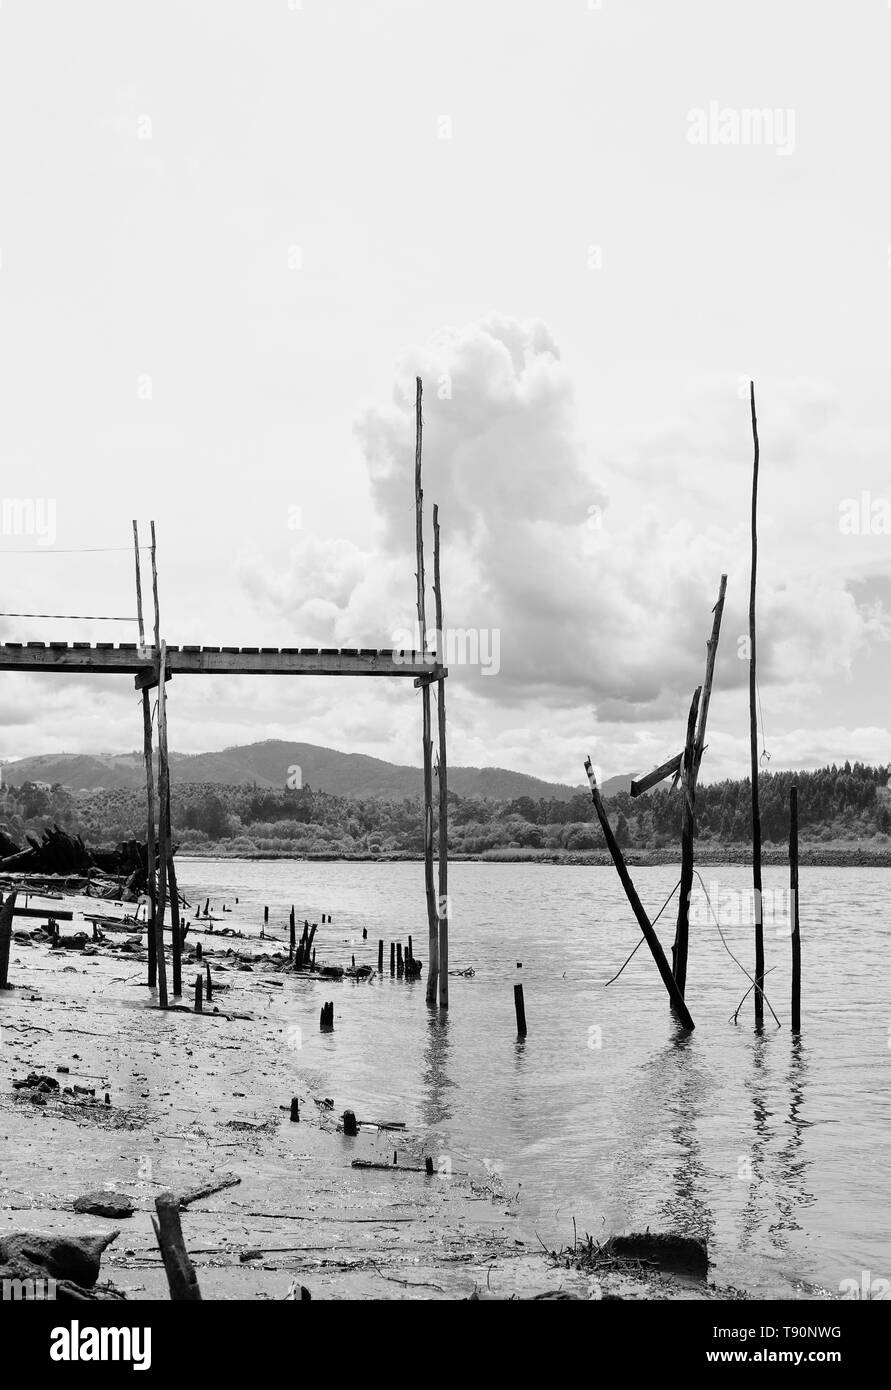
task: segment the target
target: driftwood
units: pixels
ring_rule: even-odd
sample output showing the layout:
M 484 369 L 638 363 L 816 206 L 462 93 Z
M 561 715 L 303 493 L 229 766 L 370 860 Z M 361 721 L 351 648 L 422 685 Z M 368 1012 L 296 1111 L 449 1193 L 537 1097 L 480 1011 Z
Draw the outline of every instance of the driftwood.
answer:
M 678 988 L 665 954 L 634 887 L 622 854 L 606 815 L 600 795 L 590 758 L 586 758 L 585 764 L 593 801 L 603 833 L 624 889 L 679 1018 L 685 1027 L 692 1031 L 695 1025 Z
M 673 776 L 676 780 L 680 770 L 683 754 L 679 753 L 655 769 L 644 777 L 631 783 L 630 790 L 630 796 L 636 797 L 648 791 L 668 776 Z
M 217 1181 L 190 1190 L 179 1197 L 179 1208 L 183 1210 L 193 1203 L 215 1194 L 227 1188 L 240 1184 L 242 1179 L 232 1174 Z

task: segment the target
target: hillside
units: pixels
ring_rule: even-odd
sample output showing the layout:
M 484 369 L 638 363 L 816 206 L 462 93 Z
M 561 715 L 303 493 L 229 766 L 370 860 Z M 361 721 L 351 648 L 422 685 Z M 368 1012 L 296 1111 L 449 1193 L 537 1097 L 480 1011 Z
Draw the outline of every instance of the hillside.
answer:
M 341 797 L 398 799 L 416 796 L 420 785 L 421 768 L 306 743 L 270 740 L 201 754 L 170 753 L 171 782 L 178 785 L 254 786 L 271 789 L 287 787 L 291 768 L 300 768 L 303 785 Z M 141 751 L 122 754 L 51 754 L 24 758 L 3 765 L 2 780 L 8 786 L 20 786 L 27 782 L 59 784 L 73 791 L 141 788 L 144 783 L 144 765 Z M 449 766 L 449 788 L 459 796 L 509 800 L 524 796 L 570 800 L 581 788 L 546 781 L 508 769 Z M 605 783 L 604 794 L 626 789 L 630 778 L 614 778 Z

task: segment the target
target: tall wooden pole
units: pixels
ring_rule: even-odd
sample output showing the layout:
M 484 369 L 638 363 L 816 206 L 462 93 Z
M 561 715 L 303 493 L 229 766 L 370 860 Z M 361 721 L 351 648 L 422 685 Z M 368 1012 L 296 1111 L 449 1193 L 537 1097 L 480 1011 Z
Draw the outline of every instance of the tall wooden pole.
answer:
M 727 575 L 721 575 L 718 599 L 713 611 L 713 628 L 708 642 L 705 677 L 700 700 L 698 690 L 691 707 L 684 755 L 681 764 L 681 779 L 684 798 L 682 828 L 682 866 L 678 917 L 673 954 L 674 973 L 681 995 L 685 994 L 688 954 L 690 897 L 694 873 L 695 797 L 697 781 L 705 746 L 706 726 L 714 676 L 714 672 L 726 591 Z M 698 722 L 696 722 L 696 707 L 698 703 Z M 695 722 L 695 736 L 692 727 Z
M 179 895 L 174 860 L 171 823 L 169 770 L 168 763 L 167 794 L 167 818 L 168 852 L 167 864 L 171 919 L 173 967 L 173 995 L 178 998 L 182 993 L 182 975 L 181 970 L 182 942 L 179 906 Z M 166 702 L 165 704 L 165 729 L 166 727 Z
M 750 401 L 754 451 L 751 520 L 751 568 L 749 618 L 749 653 L 750 659 L 749 682 L 751 785 L 752 803 L 754 917 L 755 931 L 755 979 L 754 1002 L 756 1028 L 764 1024 L 763 986 L 765 970 L 763 924 L 761 845 L 761 831 L 758 778 L 756 651 L 757 509 L 757 501 L 760 451 L 757 424 L 754 381 L 750 381 Z
M 158 899 L 159 973 L 164 973 L 166 989 L 166 964 L 163 953 L 163 928 L 166 905 L 170 848 L 169 843 L 169 771 L 167 753 L 166 688 L 166 674 L 167 654 L 166 641 L 160 643 L 158 701 L 159 777 L 158 797 L 159 801 L 159 882 Z M 177 934 L 176 929 L 172 930 L 174 966 L 174 993 L 176 993 L 176 979 L 178 972 L 176 968 Z
M 157 937 L 156 928 L 157 906 L 157 893 L 155 867 L 156 848 L 155 839 L 155 808 L 152 733 L 152 722 L 149 689 L 143 688 L 142 699 L 144 734 L 144 758 L 146 773 L 147 803 L 147 852 L 148 930 L 148 984 L 151 989 L 157 986 Z M 135 519 L 133 523 L 135 555 L 139 643 L 144 649 L 144 632 L 138 528 Z
M 433 867 L 432 747 L 430 680 L 421 677 L 422 713 L 423 726 L 422 737 L 424 792 L 424 845 L 425 885 L 428 919 L 428 972 L 426 990 L 426 1002 L 434 1006 L 437 1001 L 438 979 L 438 943 L 439 929 Z M 416 445 L 415 468 L 417 597 L 417 607 L 422 652 L 427 650 L 426 629 L 424 560 L 423 551 L 422 422 L 422 382 L 419 376 L 416 380 Z
M 161 1008 L 167 1008 L 167 983 L 163 933 L 166 890 L 166 843 L 165 824 L 166 801 L 164 793 L 164 760 L 162 756 L 162 747 L 166 747 L 166 721 L 163 702 L 166 668 L 166 645 L 162 647 L 160 639 L 160 623 L 157 574 L 155 525 L 153 520 L 150 524 L 151 530 L 151 559 L 154 612 L 154 647 L 156 667 L 159 678 L 159 845 L 158 886 L 157 890 L 154 934 L 156 944 L 159 996 Z M 162 717 L 164 721 L 164 732 L 162 738 Z
M 800 1004 L 801 978 L 799 904 L 798 815 L 798 786 L 792 786 L 790 790 L 790 889 L 792 920 L 791 943 L 792 966 L 791 1005 L 792 1020 L 791 1025 L 793 1033 L 800 1032 L 801 1025 Z
M 448 803 L 445 680 L 441 675 L 437 683 L 438 741 L 439 834 L 438 851 L 438 941 L 439 999 L 440 1007 L 446 1010 L 449 1006 L 448 962 Z M 437 640 L 437 657 L 441 667 L 445 661 L 440 564 L 440 533 L 437 504 L 433 508 L 434 554 L 434 587 Z

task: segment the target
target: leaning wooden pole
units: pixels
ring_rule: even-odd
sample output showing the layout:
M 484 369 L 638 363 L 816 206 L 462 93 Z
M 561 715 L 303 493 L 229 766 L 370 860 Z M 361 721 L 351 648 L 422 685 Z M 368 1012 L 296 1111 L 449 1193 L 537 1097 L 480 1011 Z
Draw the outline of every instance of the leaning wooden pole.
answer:
M 448 961 L 449 908 L 448 899 L 448 803 L 445 680 L 441 674 L 437 682 L 439 823 L 438 830 L 438 958 L 440 1007 L 446 1010 L 449 1006 Z M 445 660 L 440 565 L 440 531 L 437 506 L 433 506 L 434 556 L 434 588 L 438 662 L 442 669 Z
M 694 875 L 695 801 L 695 751 L 697 718 L 700 704 L 701 687 L 697 687 L 690 706 L 684 752 L 682 759 L 680 781 L 683 800 L 681 849 L 682 857 L 679 903 L 675 940 L 672 948 L 674 977 L 681 997 L 685 995 L 689 929 L 689 909 Z
M 675 980 L 657 935 L 638 896 L 624 860 L 621 849 L 616 841 L 603 806 L 591 761 L 587 757 L 585 764 L 594 805 L 604 836 L 627 897 L 662 978 L 679 1020 L 689 1030 L 693 1030 L 695 1025 Z
M 792 915 L 791 936 L 792 979 L 791 984 L 791 1026 L 793 1032 L 800 1032 L 801 1024 L 800 1004 L 801 976 L 799 904 L 798 812 L 798 786 L 791 786 L 790 792 L 790 910 Z
M 428 972 L 426 988 L 426 1003 L 436 1005 L 438 989 L 438 939 L 439 931 L 433 866 L 432 745 L 430 680 L 421 679 L 424 804 L 424 848 L 425 882 L 428 922 Z M 421 650 L 427 652 L 423 534 L 422 440 L 422 382 L 420 376 L 416 380 L 416 440 L 415 473 L 417 595 L 417 605 Z
M 705 746 L 706 727 L 726 592 L 727 576 L 721 575 L 718 598 L 713 611 L 713 627 L 707 646 L 706 670 L 700 698 L 697 690 L 690 714 L 690 722 L 696 721 L 695 707 L 698 703 L 698 721 L 695 725 L 695 735 L 689 723 L 684 754 L 681 759 L 681 781 L 684 798 L 682 828 L 682 863 L 678 917 L 673 954 L 674 975 L 681 993 L 685 995 L 688 955 L 690 898 L 694 872 L 695 813 L 696 786 Z
M 144 758 L 146 773 L 147 805 L 147 823 L 146 856 L 148 907 L 147 937 L 148 947 L 148 988 L 155 988 L 157 984 L 157 937 L 156 930 L 157 904 L 155 822 L 155 807 L 152 735 L 152 721 L 149 689 L 143 688 L 142 699 L 144 734 Z M 136 573 L 136 586 L 139 645 L 142 650 L 145 645 L 138 531 L 137 521 L 133 520 Z
M 750 755 L 751 773 L 755 947 L 755 979 L 754 1002 L 756 1026 L 762 1026 L 764 1013 L 763 988 L 765 969 L 763 929 L 761 838 L 758 774 L 756 636 L 757 521 L 757 501 L 760 451 L 757 424 L 754 381 L 750 385 L 750 401 L 754 451 L 751 517 L 751 568 L 749 614 L 749 658 Z

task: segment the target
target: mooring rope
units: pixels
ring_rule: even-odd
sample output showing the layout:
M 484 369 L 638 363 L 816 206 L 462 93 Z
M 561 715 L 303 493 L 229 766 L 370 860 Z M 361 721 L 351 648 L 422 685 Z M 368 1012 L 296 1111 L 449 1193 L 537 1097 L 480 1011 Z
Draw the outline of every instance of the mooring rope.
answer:
M 640 939 L 616 975 L 606 982 L 604 987 L 607 987 L 615 981 L 619 977 L 636 953 L 639 948 L 644 942 L 646 938 L 642 935 Z M 653 919 L 652 925 L 655 925 L 668 905 L 680 885 L 681 880 L 679 879 L 663 904 L 658 914 Z
M 698 878 L 725 949 L 729 955 L 750 981 L 753 988 L 757 989 L 766 1003 L 777 1024 L 778 1028 L 782 1026 L 763 989 L 751 975 L 729 948 L 717 917 L 712 906 L 705 884 L 699 871 L 694 869 L 695 876 Z

